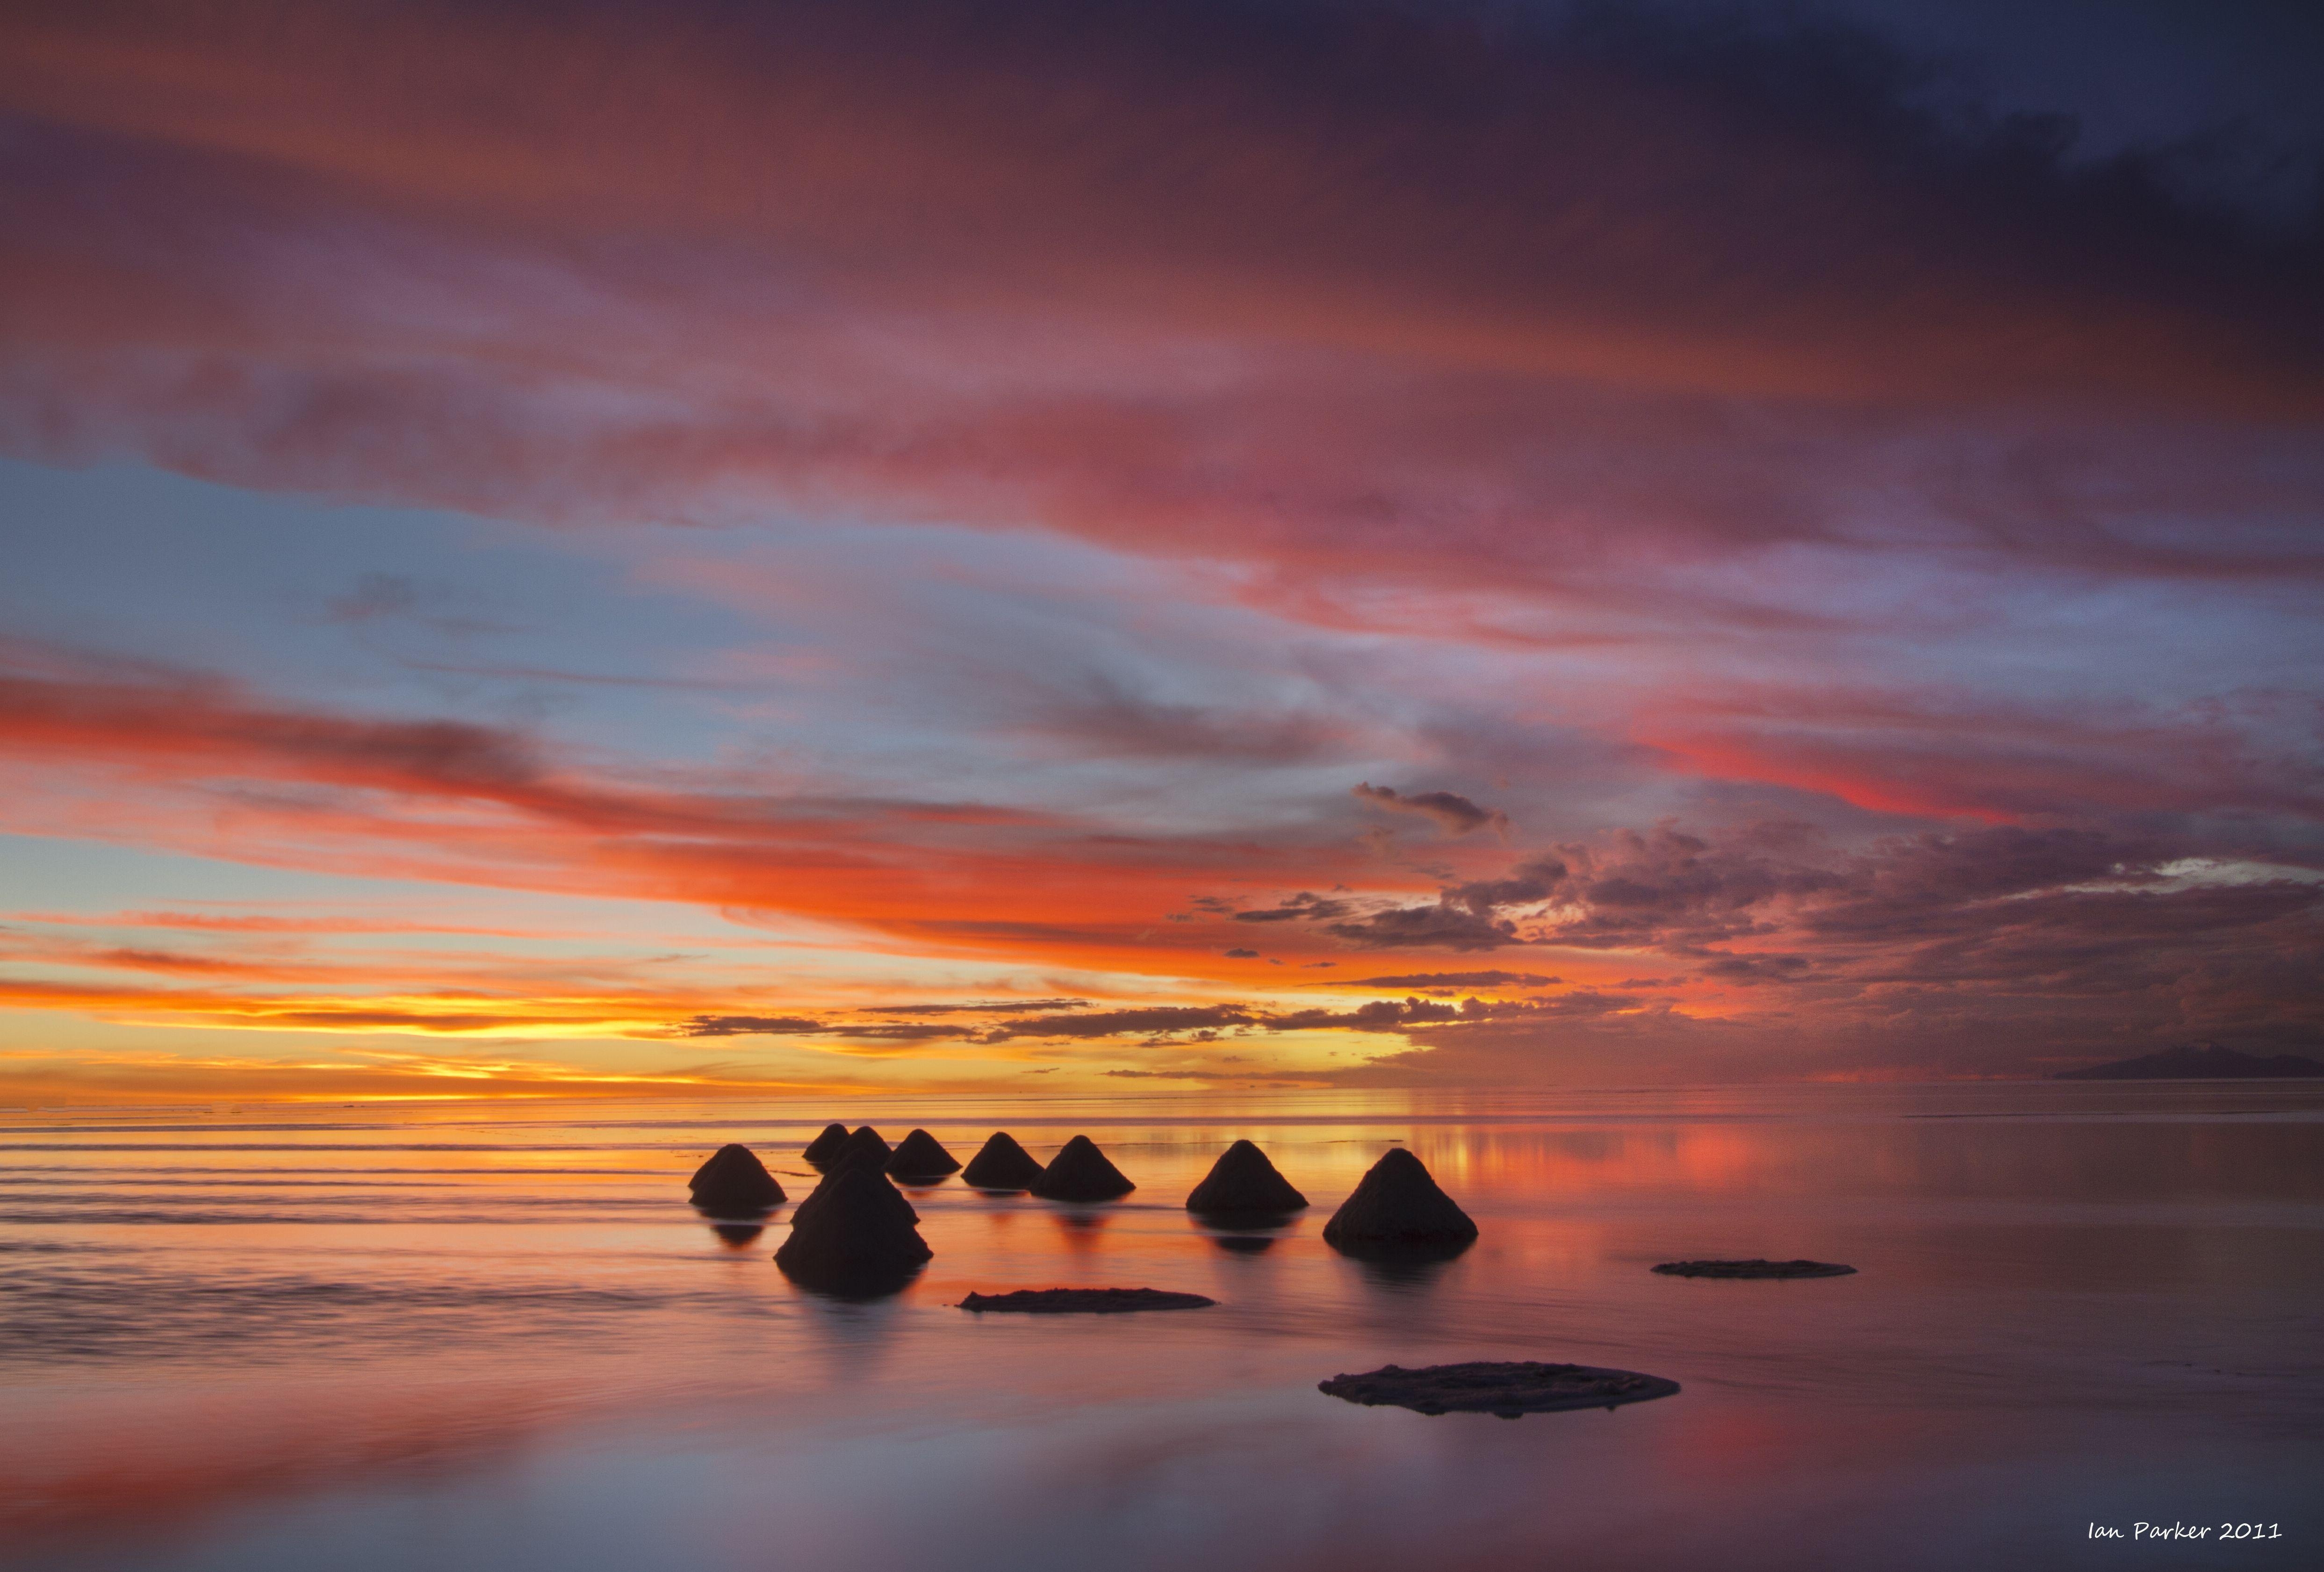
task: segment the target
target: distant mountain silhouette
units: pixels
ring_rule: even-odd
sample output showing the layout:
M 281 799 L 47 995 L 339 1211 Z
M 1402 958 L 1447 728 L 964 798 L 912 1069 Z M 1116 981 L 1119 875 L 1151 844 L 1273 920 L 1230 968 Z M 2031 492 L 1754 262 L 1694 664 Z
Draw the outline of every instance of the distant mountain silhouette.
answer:
M 2051 1079 L 2113 1080 L 2121 1080 L 2240 1079 L 2311 1077 L 2324 1076 L 2324 1062 L 2295 1055 L 2256 1056 L 2211 1044 L 2178 1046 L 2130 1059 L 2055 1074 Z

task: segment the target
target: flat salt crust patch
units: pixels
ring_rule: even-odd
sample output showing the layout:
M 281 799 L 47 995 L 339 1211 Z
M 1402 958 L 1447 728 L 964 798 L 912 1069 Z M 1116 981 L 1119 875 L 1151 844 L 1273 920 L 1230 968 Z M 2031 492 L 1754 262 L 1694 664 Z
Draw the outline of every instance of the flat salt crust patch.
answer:
M 1213 1306 L 1217 1301 L 1203 1295 L 1141 1288 L 1134 1288 L 1025 1290 L 996 1294 L 968 1293 L 958 1307 L 972 1311 L 1009 1311 L 1042 1314 L 1072 1313 L 1118 1313 L 1140 1310 L 1192 1309 Z
M 1657 1273 L 1680 1276 L 1737 1279 L 1775 1279 L 1832 1277 L 1856 1273 L 1854 1266 L 1806 1260 L 1775 1261 L 1754 1259 L 1750 1260 L 1704 1260 L 1663 1263 L 1651 1268 Z
M 1430 1416 L 1452 1412 L 1484 1412 L 1512 1420 L 1527 1413 L 1612 1407 L 1674 1394 L 1682 1389 L 1676 1382 L 1635 1372 L 1573 1365 L 1526 1362 L 1471 1362 L 1407 1370 L 1392 1365 L 1360 1374 L 1342 1374 L 1318 1384 L 1322 1393 L 1366 1406 L 1399 1405 Z

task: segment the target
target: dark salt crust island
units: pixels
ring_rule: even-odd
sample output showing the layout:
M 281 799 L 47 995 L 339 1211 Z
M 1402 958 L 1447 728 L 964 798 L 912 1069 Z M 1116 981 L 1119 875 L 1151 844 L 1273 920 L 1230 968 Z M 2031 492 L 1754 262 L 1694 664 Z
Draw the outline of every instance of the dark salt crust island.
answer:
M 803 1149 L 804 1159 L 813 1164 L 824 1164 L 834 1159 L 848 1138 L 848 1128 L 842 1124 L 835 1123 L 828 1125 Z
M 1682 1389 L 1675 1382 L 1635 1372 L 1563 1364 L 1474 1362 L 1410 1369 L 1391 1365 L 1359 1374 L 1342 1374 L 1318 1384 L 1321 1392 L 1364 1406 L 1401 1406 L 1430 1416 L 1451 1412 L 1482 1412 L 1513 1420 L 1524 1414 L 1617 1406 L 1674 1394 Z
M 881 1292 L 900 1286 L 934 1255 L 910 1221 L 908 1206 L 883 1174 L 872 1167 L 859 1164 L 835 1172 L 797 1213 L 790 1235 L 773 1258 L 786 1274 L 809 1287 L 844 1292 Z
M 992 1190 L 1019 1191 L 1028 1190 L 1041 1178 L 1045 1167 L 1006 1132 L 991 1135 L 963 1172 L 963 1182 L 975 1188 Z
M 1260 1148 L 1247 1139 L 1238 1139 L 1220 1156 L 1204 1180 L 1189 1195 L 1185 1205 L 1189 1211 L 1202 1214 L 1253 1216 L 1281 1213 L 1305 1208 L 1309 1203 L 1305 1196 L 1286 1181 Z
M 1782 1279 L 1833 1277 L 1856 1273 L 1857 1269 L 1849 1265 L 1805 1260 L 1776 1261 L 1754 1259 L 1747 1260 L 1702 1260 L 1663 1263 L 1651 1268 L 1655 1273 L 1674 1276 L 1731 1279 Z
M 1472 1220 L 1439 1188 L 1420 1159 L 1403 1147 L 1391 1148 L 1372 1167 L 1323 1228 L 1324 1241 L 1345 1253 L 1455 1253 L 1474 1240 L 1479 1231 Z
M 1066 1143 L 1030 1187 L 1032 1194 L 1046 1199 L 1074 1201 L 1093 1201 L 1115 1199 L 1136 1188 L 1086 1135 L 1077 1135 Z
M 1216 1301 L 1204 1295 L 1142 1288 L 1025 1290 L 996 1294 L 969 1293 L 960 1303 L 960 1308 L 977 1312 L 1004 1311 L 1039 1314 L 1084 1313 L 1120 1313 L 1133 1311 L 1204 1308 L 1214 1305 Z
M 925 1129 L 914 1128 L 896 1147 L 885 1163 L 886 1172 L 897 1180 L 935 1181 L 959 1170 L 962 1164 Z
M 731 1144 L 723 1146 L 698 1168 L 687 1185 L 694 1206 L 707 1212 L 745 1215 L 762 1213 L 783 1203 L 786 1194 L 758 1157 L 745 1145 Z

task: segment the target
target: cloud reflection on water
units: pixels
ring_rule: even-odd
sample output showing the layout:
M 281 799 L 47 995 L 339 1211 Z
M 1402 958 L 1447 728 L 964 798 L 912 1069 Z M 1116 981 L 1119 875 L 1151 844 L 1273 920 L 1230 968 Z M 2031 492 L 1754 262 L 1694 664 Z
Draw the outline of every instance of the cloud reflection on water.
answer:
M 2318 1093 L 2015 1088 L 1913 1094 L 1840 1089 L 1476 1116 L 1300 1124 L 1277 1105 L 1122 1132 L 1123 1165 L 1148 1200 L 1079 1209 L 940 1185 L 916 1200 L 937 1258 L 898 1296 L 854 1302 L 797 1292 L 767 1260 L 782 1222 L 738 1250 L 684 1206 L 683 1179 L 701 1144 L 639 1126 L 620 1176 L 573 1171 L 573 1131 L 549 1120 L 490 1157 L 468 1145 L 437 1158 L 471 1220 L 447 1225 L 440 1193 L 361 1185 L 360 1141 L 302 1154 L 294 1130 L 219 1183 L 261 1190 L 285 1172 L 357 1182 L 359 1221 L 228 1223 L 202 1187 L 162 1187 L 184 1223 L 80 1224 L 75 1200 L 185 1168 L 175 1136 L 75 1145 L 60 1126 L 27 1159 L 83 1178 L 0 1231 L 0 1531 L 68 1560 L 109 1556 L 157 1568 L 391 1565 L 425 1533 L 482 1555 L 595 1567 L 758 1565 L 772 1544 L 843 1569 L 948 1554 L 959 1567 L 1066 1565 L 1074 1544 L 1120 1548 L 1120 1566 L 1388 1567 L 1461 1534 L 1476 1564 L 1671 1565 L 1714 1548 L 1708 1524 L 1768 1536 L 1729 1558 L 1751 1567 L 1963 1513 L 2023 1529 L 2061 1503 L 2091 1516 L 2125 1478 L 2223 1505 L 2317 1463 L 2324 1181 Z M 1326 1215 L 1388 1138 L 1412 1144 L 1484 1230 L 1459 1260 L 1403 1270 L 1335 1255 L 1305 1218 L 1274 1235 L 1205 1230 L 1174 1205 L 1233 1135 L 1257 1138 Z M 1540 1416 L 1509 1427 L 1333 1411 L 1313 1383 L 1347 1369 L 1493 1356 L 1622 1365 L 1684 1382 L 1665 1414 Z M 1221 1302 L 1183 1317 L 972 1318 L 953 1308 L 966 1292 L 1068 1285 L 1179 1288 Z M 1683 1283 L 1653 1276 L 1652 1261 L 1694 1254 L 1828 1255 L 1865 1270 L 1831 1283 Z M 379 1172 L 410 1175 L 410 1128 L 381 1119 Z M 507 1205 L 512 1190 L 626 1203 L 530 1213 Z M 920 1117 L 949 1141 L 992 1115 L 932 1108 Z M 777 1151 L 791 1129 L 735 1113 L 733 1134 Z M 1768 1530 L 1813 1519 L 1830 1537 L 1809 1543 Z

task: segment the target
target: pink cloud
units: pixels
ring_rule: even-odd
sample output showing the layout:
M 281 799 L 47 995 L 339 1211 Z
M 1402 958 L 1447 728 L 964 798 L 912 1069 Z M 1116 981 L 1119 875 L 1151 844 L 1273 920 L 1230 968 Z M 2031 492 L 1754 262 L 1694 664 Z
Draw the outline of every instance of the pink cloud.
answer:
M 996 37 L 938 4 L 900 16 L 800 5 L 748 22 L 604 9 L 586 22 L 447 8 L 217 8 L 198 27 L 168 8 L 132 5 L 14 23 L 0 95 L 41 124 L 51 204 L 97 179 L 137 225 L 94 227 L 68 206 L 15 230 L 9 292 L 42 308 L 14 325 L 31 373 L 3 399 L 19 447 L 57 454 L 121 449 L 242 483 L 431 501 L 534 516 L 719 511 L 742 496 L 1071 531 L 1138 550 L 1249 562 L 1296 612 L 1302 581 L 1332 580 L 1653 603 L 1652 570 L 1673 556 L 1869 539 L 2114 574 L 2314 573 L 2324 557 L 2274 526 L 2316 495 L 2319 371 L 2284 325 L 2314 317 L 2298 257 L 2263 258 L 2228 226 L 2045 170 L 2043 204 L 2015 200 L 2007 147 L 1922 145 L 1902 120 L 1879 140 L 1759 99 L 1740 65 L 1672 75 L 1656 40 L 1574 32 L 1484 45 L 1469 23 L 1384 12 L 1313 16 L 1296 71 L 1251 19 L 1055 12 L 1024 36 Z M 1431 109 L 1457 83 L 1474 116 Z
M 1455 956 L 1554 947 L 1584 1006 L 1395 1021 L 1421 1048 L 1365 1074 L 1521 1073 L 1521 1055 L 1559 1040 L 1723 1056 L 1779 1052 L 1746 1016 L 1807 1011 L 1819 1054 L 1892 1034 L 1920 1063 L 1967 1063 L 1997 1023 L 2061 1034 L 2310 1031 L 2323 716 L 2313 686 L 2324 389 L 2318 232 L 2187 198 L 2158 152 L 2078 164 L 1841 29 L 1712 33 L 1597 8 L 1571 24 L 1427 8 L 1035 4 L 1006 28 L 960 5 L 530 7 L 113 1 L 0 18 L 0 99 L 16 218 L 0 239 L 0 447 L 55 464 L 127 458 L 237 485 L 564 524 L 818 522 L 1065 538 L 1142 565 L 1047 665 L 945 653 L 894 666 L 991 761 L 1039 763 L 1055 795 L 1019 802 L 975 769 L 838 788 L 803 771 L 668 765 L 510 724 L 362 709 L 20 640 L 0 649 L 0 763 L 22 827 L 322 868 L 796 915 L 890 946 L 1202 977 L 1258 928 L 1291 961 L 1352 949 Z M 18 939 L 24 965 L 354 987 L 355 963 L 295 953 L 302 934 L 489 931 L 208 924 L 157 911 L 116 924 L 243 937 L 242 946 Z M 1269 629 L 1266 677 L 1194 692 L 1080 655 L 1160 602 L 1201 599 Z M 830 626 L 867 615 L 784 562 L 751 569 L 669 547 L 652 575 L 724 607 Z M 712 680 L 464 657 L 410 670 L 667 694 L 730 692 Z M 1252 813 L 1206 833 L 1150 828 L 1163 765 Z M 1598 970 L 1682 976 L 1721 1023 L 1599 986 Z M 2238 882 L 2173 882 L 2168 866 L 2205 859 L 2276 870 Z M 1421 816 L 1446 836 L 1355 839 L 1372 812 Z M 812 1018 L 706 996 L 704 1018 Z M 783 669 L 875 685 L 807 650 Z M 376 623 L 386 601 L 355 595 L 327 614 Z

